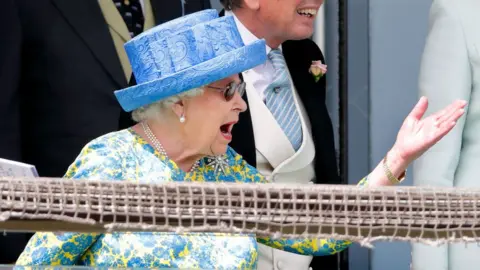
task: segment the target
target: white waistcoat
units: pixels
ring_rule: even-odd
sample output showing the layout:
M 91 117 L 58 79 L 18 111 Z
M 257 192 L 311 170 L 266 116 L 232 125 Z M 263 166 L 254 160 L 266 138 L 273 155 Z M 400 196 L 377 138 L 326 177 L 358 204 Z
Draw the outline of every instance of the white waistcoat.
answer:
M 257 169 L 271 181 L 277 183 L 300 183 L 307 184 L 315 178 L 314 164 L 315 150 L 312 138 L 307 114 L 295 90 L 294 93 L 294 99 L 299 110 L 302 124 L 303 136 L 303 141 L 301 146 L 297 152 L 295 152 L 290 142 L 254 88 L 248 77 L 248 73 L 242 73 L 247 86 L 247 92 L 253 127 L 256 150 Z M 283 251 L 259 244 L 259 253 L 258 270 L 284 269 L 295 270 L 307 270 L 312 259 L 312 256 L 305 256 Z M 292 89 L 295 89 L 292 82 Z

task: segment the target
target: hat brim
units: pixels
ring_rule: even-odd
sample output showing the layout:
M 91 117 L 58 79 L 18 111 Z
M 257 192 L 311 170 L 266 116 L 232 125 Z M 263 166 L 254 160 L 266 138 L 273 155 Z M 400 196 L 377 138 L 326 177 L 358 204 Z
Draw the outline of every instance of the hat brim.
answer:
M 189 68 L 180 71 L 160 79 L 155 80 L 116 91 L 115 95 L 122 108 L 127 112 L 133 111 L 138 108 L 181 93 L 192 89 L 197 88 L 242 72 L 257 66 L 265 62 L 267 58 L 266 53 L 266 46 L 264 40 L 259 40 L 253 43 L 231 51 Z

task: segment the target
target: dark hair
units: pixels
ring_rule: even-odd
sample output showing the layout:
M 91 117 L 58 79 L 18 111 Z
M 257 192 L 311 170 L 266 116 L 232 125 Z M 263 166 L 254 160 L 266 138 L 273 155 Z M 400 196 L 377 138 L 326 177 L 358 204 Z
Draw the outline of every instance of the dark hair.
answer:
M 242 0 L 220 0 L 220 2 L 223 6 L 225 10 L 232 10 L 232 9 L 241 7 L 241 4 Z

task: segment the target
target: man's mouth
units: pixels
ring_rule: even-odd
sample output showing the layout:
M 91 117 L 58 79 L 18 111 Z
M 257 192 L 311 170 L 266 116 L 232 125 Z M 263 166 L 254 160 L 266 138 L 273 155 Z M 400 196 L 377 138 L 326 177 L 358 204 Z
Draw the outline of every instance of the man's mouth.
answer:
M 231 134 L 233 127 L 236 123 L 237 122 L 230 122 L 225 124 L 224 124 L 220 126 L 220 131 L 224 138 L 228 140 L 231 140 L 232 138 L 232 134 Z
M 315 9 L 308 8 L 304 9 L 298 9 L 297 12 L 299 15 L 304 16 L 310 18 L 314 17 L 317 13 L 317 10 Z

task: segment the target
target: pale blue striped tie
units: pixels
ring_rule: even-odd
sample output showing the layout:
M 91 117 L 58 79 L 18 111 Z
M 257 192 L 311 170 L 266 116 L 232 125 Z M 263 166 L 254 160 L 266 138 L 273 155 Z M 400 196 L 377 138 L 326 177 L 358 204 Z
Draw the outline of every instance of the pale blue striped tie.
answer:
M 272 63 L 275 70 L 274 79 L 272 83 L 268 87 L 265 94 L 266 100 L 266 105 L 288 138 L 295 150 L 299 149 L 302 143 L 302 128 L 300 118 L 295 104 L 293 92 L 290 81 L 285 60 L 280 50 L 276 49 L 270 52 L 268 56 Z

